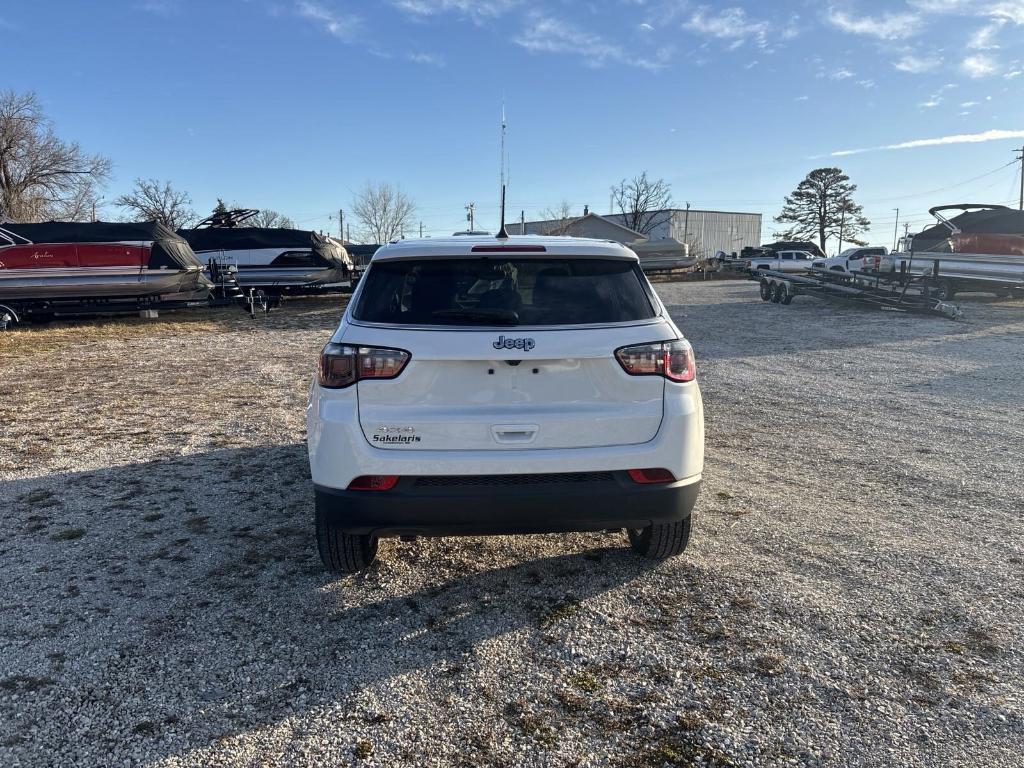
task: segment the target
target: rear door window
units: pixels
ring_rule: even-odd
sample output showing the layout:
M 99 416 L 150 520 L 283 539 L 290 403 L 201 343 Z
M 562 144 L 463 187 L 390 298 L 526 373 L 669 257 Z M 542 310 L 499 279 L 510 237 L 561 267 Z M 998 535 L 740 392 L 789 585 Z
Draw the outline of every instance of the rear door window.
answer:
M 654 318 L 656 313 L 638 265 L 630 260 L 529 258 L 523 259 L 487 258 L 474 259 L 454 258 L 450 259 L 380 261 L 371 263 L 353 316 L 356 320 L 379 323 L 430 325 L 564 325 L 630 322 Z

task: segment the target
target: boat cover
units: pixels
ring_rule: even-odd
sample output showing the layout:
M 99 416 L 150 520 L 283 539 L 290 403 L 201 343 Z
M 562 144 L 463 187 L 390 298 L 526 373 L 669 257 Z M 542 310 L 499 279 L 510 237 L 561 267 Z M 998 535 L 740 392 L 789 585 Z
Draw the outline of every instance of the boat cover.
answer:
M 1024 235 L 1024 211 L 1002 206 L 995 206 L 980 210 L 968 210 L 948 220 L 965 234 L 985 234 Z M 915 252 L 950 252 L 952 248 L 950 241 L 952 234 L 948 227 L 940 223 L 928 228 L 913 236 L 912 247 Z
M 322 258 L 331 261 L 351 263 L 345 250 L 339 242 L 311 231 L 283 228 L 223 227 L 204 228 L 180 230 L 180 234 L 185 237 L 196 252 L 282 248 L 309 249 Z
M 177 270 L 201 266 L 188 242 L 174 231 L 157 221 L 128 223 L 114 222 L 58 222 L 3 224 L 2 228 L 35 244 L 54 243 L 104 243 L 141 242 L 152 243 L 148 268 L 152 269 L 167 268 Z

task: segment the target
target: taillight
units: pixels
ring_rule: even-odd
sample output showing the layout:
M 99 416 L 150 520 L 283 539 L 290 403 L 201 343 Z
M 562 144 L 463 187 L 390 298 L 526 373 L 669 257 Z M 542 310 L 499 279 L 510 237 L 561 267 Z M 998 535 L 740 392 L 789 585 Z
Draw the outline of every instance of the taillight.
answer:
M 676 382 L 686 382 L 693 381 L 696 375 L 694 354 L 691 345 L 685 340 L 681 339 L 673 341 L 654 343 L 624 347 L 616 350 L 615 355 L 619 363 L 628 374 L 637 376 L 658 375 Z
M 347 490 L 374 491 L 385 491 L 390 490 L 395 487 L 399 480 L 399 476 L 373 475 L 367 476 L 359 476 L 349 483 Z
M 401 373 L 410 358 L 410 354 L 403 350 L 387 348 L 357 346 L 329 343 L 322 349 L 318 366 L 318 380 L 320 385 L 326 388 L 344 388 L 364 379 L 393 379 Z
M 675 482 L 676 479 L 672 472 L 663 468 L 648 468 L 644 469 L 632 469 L 627 471 L 632 481 L 638 484 L 647 484 L 670 483 Z

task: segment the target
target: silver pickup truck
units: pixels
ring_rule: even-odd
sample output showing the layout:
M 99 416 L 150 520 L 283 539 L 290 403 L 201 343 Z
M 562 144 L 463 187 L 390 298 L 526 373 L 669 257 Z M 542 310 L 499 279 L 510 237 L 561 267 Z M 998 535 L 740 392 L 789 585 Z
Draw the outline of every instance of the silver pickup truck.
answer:
M 780 272 L 797 273 L 808 271 L 816 257 L 811 252 L 800 250 L 782 250 L 784 251 L 769 252 L 757 257 L 749 259 L 746 264 L 747 270 L 751 272 L 758 270 L 771 270 Z

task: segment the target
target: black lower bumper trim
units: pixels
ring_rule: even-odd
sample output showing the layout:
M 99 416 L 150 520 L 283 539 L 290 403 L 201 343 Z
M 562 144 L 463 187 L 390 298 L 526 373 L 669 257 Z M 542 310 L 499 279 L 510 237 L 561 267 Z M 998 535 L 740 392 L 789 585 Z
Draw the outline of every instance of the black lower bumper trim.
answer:
M 314 484 L 318 516 L 347 533 L 381 536 L 416 535 L 490 535 L 604 530 L 611 528 L 642 528 L 654 523 L 672 522 L 689 516 L 699 495 L 700 482 L 686 484 L 644 485 L 634 483 L 625 472 L 593 473 L 602 477 L 585 483 L 532 483 L 528 481 L 496 485 L 467 484 L 425 485 L 417 483 L 417 477 L 404 477 L 390 491 L 347 491 Z

